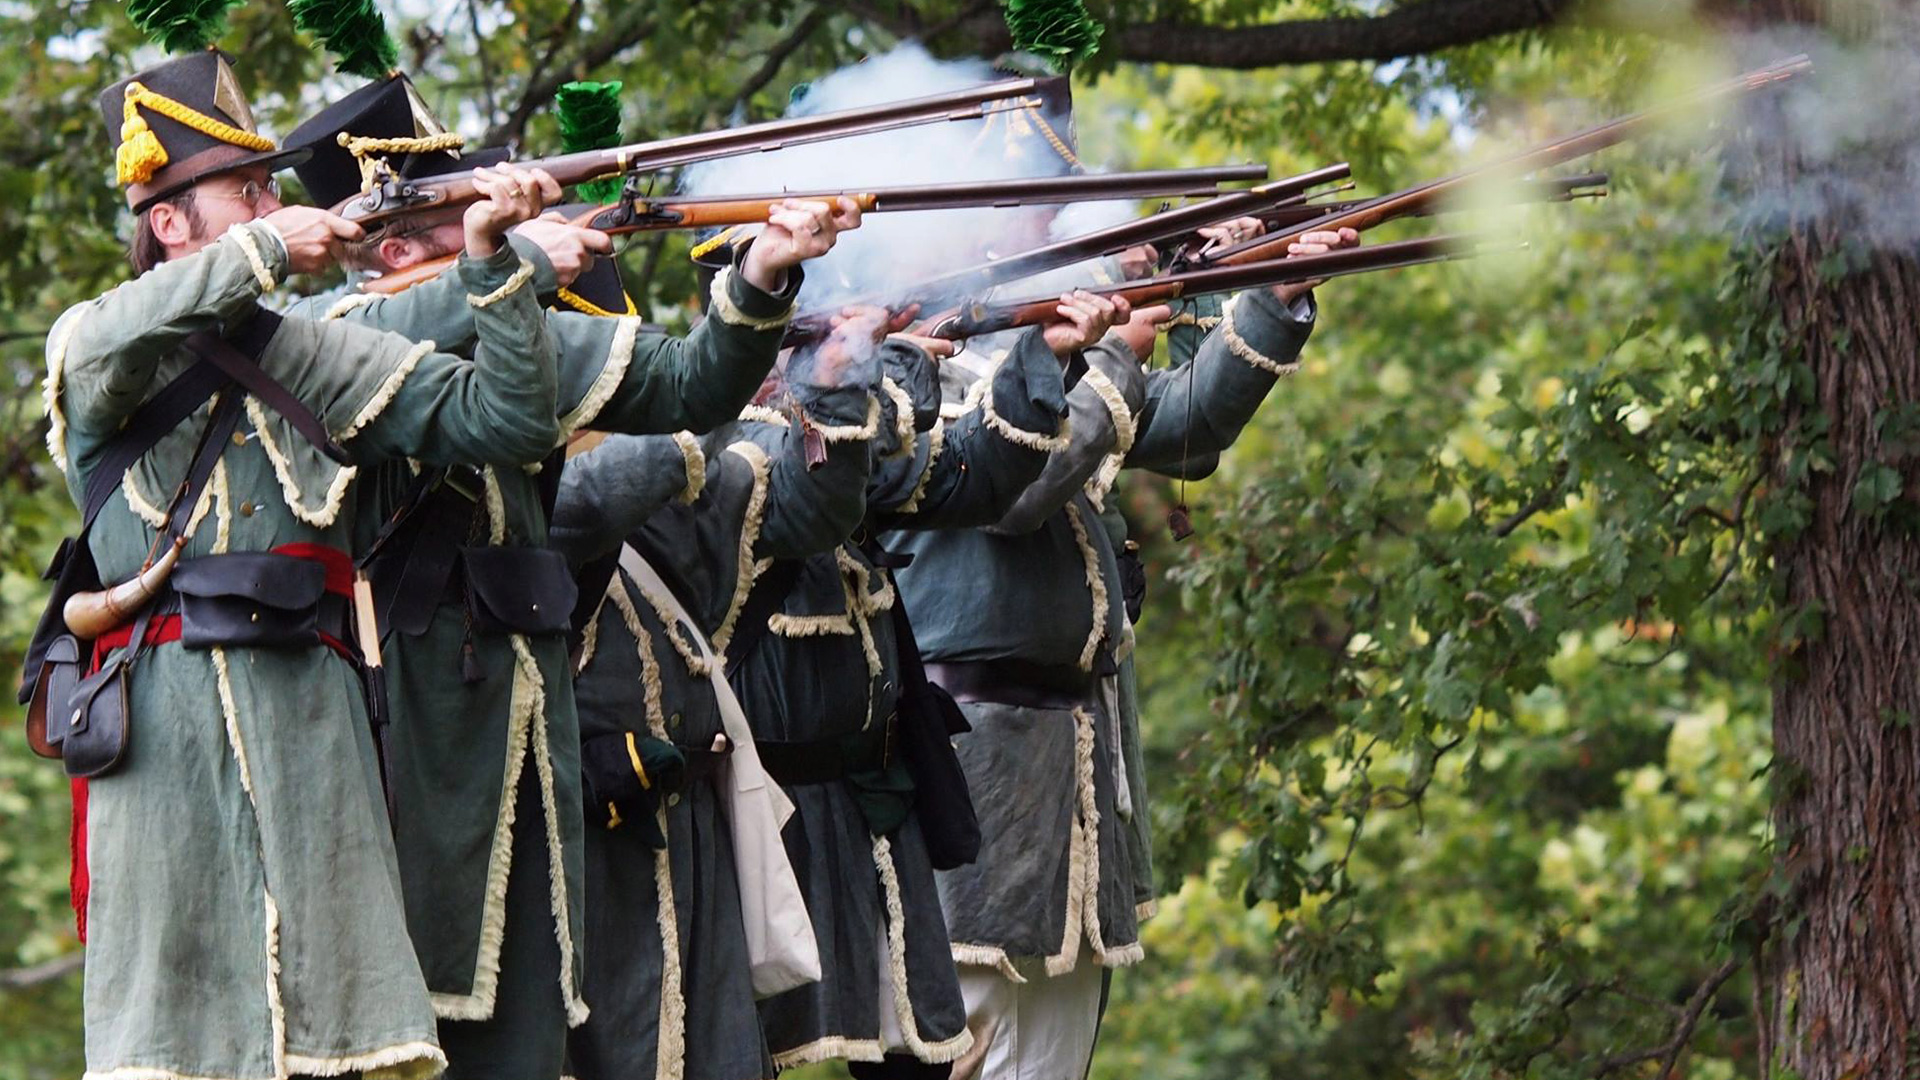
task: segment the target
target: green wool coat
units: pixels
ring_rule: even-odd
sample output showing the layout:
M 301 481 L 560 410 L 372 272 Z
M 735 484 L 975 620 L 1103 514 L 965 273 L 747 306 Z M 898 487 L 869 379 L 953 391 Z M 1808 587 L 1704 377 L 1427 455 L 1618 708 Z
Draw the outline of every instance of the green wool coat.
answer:
M 123 767 L 91 784 L 86 1009 L 89 1076 L 253 1079 L 380 1069 L 425 1073 L 442 1065 L 428 993 L 409 940 L 361 690 L 351 665 L 326 648 L 188 650 L 176 643 L 156 646 L 132 669 L 132 743 Z M 308 543 L 349 550 L 361 524 L 351 490 L 361 470 L 408 457 L 430 463 L 474 460 L 511 472 L 543 457 L 557 435 L 551 340 L 517 258 L 506 249 L 488 261 L 461 260 L 457 284 L 474 301 L 475 359 L 462 359 L 365 326 L 287 319 L 260 358 L 263 368 L 314 410 L 355 462 L 342 468 L 320 454 L 254 401 L 202 495 L 186 557 Z M 78 501 L 91 467 L 127 416 L 196 358 L 181 346 L 187 334 L 243 320 L 286 273 L 286 251 L 270 225 L 238 225 L 199 253 L 173 261 L 61 316 L 48 341 L 49 449 Z M 123 581 L 139 568 L 206 420 L 194 415 L 129 470 L 90 534 L 103 578 Z
M 419 638 L 395 632 L 387 637 L 398 855 L 408 923 L 438 1016 L 456 1021 L 491 1018 L 498 996 L 507 885 L 515 859 L 511 825 L 516 787 L 524 768 L 535 770 L 549 853 L 552 931 L 569 960 L 560 989 L 571 1025 L 585 1021 L 590 1005 L 583 992 L 585 895 L 578 724 L 564 636 L 470 635 L 482 680 L 463 681 L 463 649 L 469 638 L 460 605 L 444 603 Z M 708 317 L 685 339 L 644 331 L 639 319 L 553 311 L 546 320 L 556 348 L 558 443 L 582 428 L 633 433 L 705 430 L 732 418 L 755 391 L 772 364 L 802 276 L 795 270 L 778 296 L 749 285 L 735 267 L 716 277 Z M 394 330 L 459 351 L 473 345 L 473 318 L 452 284 L 438 278 L 392 297 L 354 296 L 323 302 L 329 318 Z M 548 527 L 537 471 L 517 468 L 487 468 L 474 518 L 474 543 L 542 547 Z M 361 549 L 400 504 L 414 479 L 410 467 L 392 465 L 363 490 Z M 516 244 L 534 268 L 533 288 L 551 283 L 551 271 L 531 247 Z

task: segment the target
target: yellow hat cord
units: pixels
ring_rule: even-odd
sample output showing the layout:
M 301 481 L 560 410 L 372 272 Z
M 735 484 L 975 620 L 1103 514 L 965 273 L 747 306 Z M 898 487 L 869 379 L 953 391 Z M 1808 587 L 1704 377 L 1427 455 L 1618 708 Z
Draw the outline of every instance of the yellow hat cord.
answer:
M 337 142 L 356 158 L 362 177 L 362 192 L 370 192 L 376 187 L 380 173 L 391 171 L 382 155 L 393 153 L 409 154 L 443 152 L 457 152 L 464 146 L 464 139 L 456 133 L 448 132 L 428 136 L 384 138 L 355 136 L 343 131 L 338 134 Z
M 1072 167 L 1078 168 L 1082 164 L 1071 148 L 1054 131 L 1045 119 L 1040 103 L 1030 100 L 1025 103 L 1025 108 L 1032 113 L 1032 120 L 1040 133 L 1063 160 Z
M 148 89 L 138 81 L 128 83 L 124 93 L 122 138 L 116 156 L 117 177 L 120 184 L 145 183 L 170 160 L 165 147 L 138 111 L 139 107 L 145 107 L 182 125 L 224 142 L 257 152 L 272 151 L 277 145 L 265 137 L 216 119 Z
M 585 314 L 600 317 L 619 317 L 622 313 L 603 308 L 568 288 L 562 287 L 557 290 L 556 299 Z M 637 308 L 632 299 L 623 290 L 622 295 L 626 308 L 624 316 L 637 316 Z
M 726 228 L 705 240 L 693 246 L 689 252 L 689 258 L 698 260 L 709 254 L 724 244 L 741 228 L 737 224 Z

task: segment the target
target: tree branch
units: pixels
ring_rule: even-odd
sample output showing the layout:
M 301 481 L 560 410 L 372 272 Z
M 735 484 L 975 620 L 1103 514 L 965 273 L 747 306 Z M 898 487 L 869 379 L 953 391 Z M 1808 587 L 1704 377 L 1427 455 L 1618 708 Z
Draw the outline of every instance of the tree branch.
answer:
M 80 970 L 84 963 L 85 954 L 83 950 L 76 950 L 40 964 L 24 968 L 0 969 L 0 992 L 24 990 L 58 980 Z
M 561 85 L 586 75 L 652 35 L 658 21 L 650 15 L 639 14 L 593 38 L 593 44 L 560 70 L 545 73 L 529 80 L 507 119 L 490 128 L 480 145 L 495 146 L 517 141 L 524 136 L 525 126 L 535 111 L 551 100 Z M 646 12 L 645 6 L 635 5 L 625 9 L 631 12 Z
M 1697 987 L 1682 1009 L 1668 1040 L 1657 1046 L 1607 1057 L 1600 1062 L 1593 1075 L 1597 1078 L 1644 1062 L 1657 1060 L 1661 1061 L 1660 1080 L 1669 1080 L 1680 1057 L 1690 1044 L 1702 1016 L 1717 992 L 1737 972 L 1745 960 L 1736 956 L 1728 959 Z
M 1211 26 L 1201 22 L 1159 21 L 1119 27 L 1103 49 L 1103 59 L 1189 64 L 1238 69 L 1345 60 L 1384 61 L 1459 46 L 1559 22 L 1575 9 L 1578 0 L 1420 0 L 1376 16 L 1297 20 L 1237 27 Z M 1011 48 L 1010 38 L 997 6 L 973 6 L 951 22 L 933 26 L 908 7 L 853 0 L 846 9 L 898 36 L 929 40 L 937 36 L 947 51 L 989 56 Z
M 815 6 L 796 26 L 791 32 L 768 50 L 761 65 L 741 86 L 736 95 L 734 111 L 744 109 L 754 95 L 770 83 L 778 74 L 784 64 L 829 18 L 829 12 L 825 7 Z

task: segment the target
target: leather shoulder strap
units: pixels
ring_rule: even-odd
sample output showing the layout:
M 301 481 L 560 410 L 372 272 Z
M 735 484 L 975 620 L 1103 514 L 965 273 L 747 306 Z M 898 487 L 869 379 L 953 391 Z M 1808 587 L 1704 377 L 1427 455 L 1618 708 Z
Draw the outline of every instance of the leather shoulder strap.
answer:
M 214 366 L 203 362 L 189 367 L 139 408 L 106 447 L 87 475 L 84 493 L 82 533 L 87 529 L 118 487 L 125 472 L 230 380 Z
M 337 464 L 351 464 L 351 455 L 332 438 L 316 415 L 286 389 L 259 367 L 257 360 L 281 325 L 282 317 L 261 308 L 246 325 L 237 330 L 232 342 L 206 330 L 192 335 L 186 341 L 187 347 L 239 384 L 251 395 L 288 421 L 299 434 Z

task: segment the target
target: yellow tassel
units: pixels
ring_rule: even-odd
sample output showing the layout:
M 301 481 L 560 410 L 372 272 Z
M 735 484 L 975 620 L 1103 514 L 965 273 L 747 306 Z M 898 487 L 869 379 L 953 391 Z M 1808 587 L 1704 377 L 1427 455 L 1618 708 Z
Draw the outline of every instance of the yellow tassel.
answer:
M 125 96 L 121 142 L 116 155 L 117 176 L 120 184 L 145 183 L 162 167 L 168 163 L 169 158 L 163 145 L 138 111 L 137 103 L 145 89 L 137 83 L 131 83 Z

